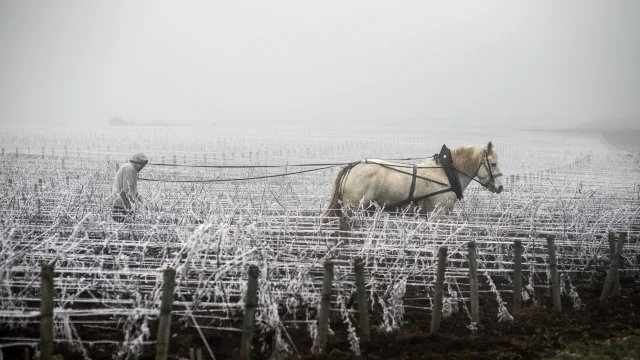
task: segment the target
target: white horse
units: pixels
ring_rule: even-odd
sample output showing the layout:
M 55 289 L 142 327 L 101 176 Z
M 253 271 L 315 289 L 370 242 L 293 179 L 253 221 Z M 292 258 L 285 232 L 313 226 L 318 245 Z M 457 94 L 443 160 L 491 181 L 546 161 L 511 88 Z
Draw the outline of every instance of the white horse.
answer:
M 436 209 L 449 213 L 453 208 L 457 199 L 462 197 L 462 193 L 473 180 L 492 192 L 498 194 L 505 190 L 498 162 L 498 156 L 490 141 L 487 146 L 463 146 L 453 149 L 442 158 L 442 152 L 439 160 L 434 158 L 417 165 L 400 164 L 382 160 L 372 159 L 352 164 L 340 170 L 335 179 L 330 203 L 323 215 L 324 217 L 340 215 L 340 204 L 344 207 L 359 206 L 362 201 L 363 208 L 371 208 L 375 203 L 387 210 L 394 210 L 404 208 L 424 214 L 432 212 Z M 448 150 L 443 146 L 443 151 Z

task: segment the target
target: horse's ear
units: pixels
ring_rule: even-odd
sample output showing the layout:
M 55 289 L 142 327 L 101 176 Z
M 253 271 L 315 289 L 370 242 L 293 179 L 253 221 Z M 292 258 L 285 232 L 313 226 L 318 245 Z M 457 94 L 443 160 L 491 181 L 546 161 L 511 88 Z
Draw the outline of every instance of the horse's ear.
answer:
M 490 154 L 492 151 L 493 146 L 491 140 L 488 144 L 487 148 L 487 152 Z

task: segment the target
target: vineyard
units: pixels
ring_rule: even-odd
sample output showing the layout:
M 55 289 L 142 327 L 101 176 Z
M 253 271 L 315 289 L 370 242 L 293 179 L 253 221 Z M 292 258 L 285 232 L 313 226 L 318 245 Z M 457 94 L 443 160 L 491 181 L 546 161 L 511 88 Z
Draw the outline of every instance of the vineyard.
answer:
M 347 358 L 382 353 L 362 337 L 353 267 L 356 259 L 363 260 L 372 338 L 386 339 L 394 334 L 427 332 L 433 307 L 439 248 L 448 247 L 441 312 L 443 331 L 463 337 L 489 332 L 482 324 L 519 324 L 512 308 L 514 281 L 514 241 L 522 241 L 522 297 L 525 309 L 550 309 L 550 276 L 548 236 L 555 240 L 559 284 L 565 318 L 589 311 L 585 298 L 601 290 L 613 255 L 608 234 L 627 233 L 621 250 L 619 278 L 623 292 L 638 288 L 640 279 L 640 169 L 638 156 L 619 151 L 597 138 L 512 131 L 440 130 L 403 133 L 393 129 L 366 132 L 330 130 L 308 132 L 298 129 L 233 129 L 107 128 L 99 130 L 13 130 L 1 133 L 0 184 L 0 350 L 5 354 L 22 354 L 24 347 L 38 351 L 40 314 L 40 272 L 43 264 L 55 264 L 53 328 L 55 348 L 67 358 L 147 358 L 153 355 L 163 286 L 163 269 L 176 269 L 169 351 L 171 358 L 188 358 L 190 348 L 201 348 L 207 357 L 227 358 L 236 355 L 242 333 L 249 265 L 259 267 L 252 354 L 257 358 L 306 356 L 323 351 L 318 340 L 318 316 L 321 306 L 324 264 L 327 259 L 334 264 L 327 353 Z M 340 232 L 338 217 L 324 223 L 321 214 L 328 201 L 338 165 L 367 158 L 393 159 L 414 164 L 448 146 L 485 144 L 493 140 L 506 181 L 504 193 L 496 196 L 473 183 L 450 215 L 437 218 L 385 212 L 356 212 L 350 232 Z M 108 199 L 115 169 L 137 151 L 145 152 L 151 161 L 140 174 L 139 190 L 146 203 L 135 212 L 133 223 L 114 223 Z M 481 323 L 471 320 L 468 247 L 471 240 L 476 243 Z

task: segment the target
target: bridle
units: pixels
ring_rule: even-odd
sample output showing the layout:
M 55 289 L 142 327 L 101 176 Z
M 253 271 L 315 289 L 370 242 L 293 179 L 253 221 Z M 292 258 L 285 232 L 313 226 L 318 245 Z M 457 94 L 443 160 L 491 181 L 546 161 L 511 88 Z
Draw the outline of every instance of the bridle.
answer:
M 500 172 L 495 174 L 491 171 L 490 161 L 489 163 L 487 148 L 484 151 L 484 160 L 480 162 L 475 172 L 473 177 L 468 175 L 455 167 L 455 170 L 471 179 L 472 181 L 476 181 L 478 183 L 487 190 L 491 191 L 489 185 L 495 186 L 495 179 L 504 175 Z M 476 178 L 481 167 L 486 167 L 490 179 L 485 183 L 478 180 Z

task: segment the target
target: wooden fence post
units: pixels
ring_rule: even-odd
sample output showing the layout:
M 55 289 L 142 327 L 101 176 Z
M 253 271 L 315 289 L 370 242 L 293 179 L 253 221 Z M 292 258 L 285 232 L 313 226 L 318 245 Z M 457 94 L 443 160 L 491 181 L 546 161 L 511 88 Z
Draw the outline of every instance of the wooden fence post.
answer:
M 163 283 L 162 298 L 158 323 L 158 328 L 156 344 L 156 353 L 155 360 L 167 360 L 170 333 L 171 315 L 175 283 L 174 281 L 175 277 L 175 270 L 171 268 L 164 269 Z
M 613 291 L 614 295 L 621 295 L 621 288 L 619 280 L 619 270 L 622 265 L 622 250 L 626 241 L 627 236 L 627 232 L 620 232 L 618 242 L 616 246 L 616 250 L 618 251 L 618 271 L 615 272 L 615 280 L 614 287 Z
M 610 248 L 610 257 L 612 263 L 613 259 L 616 252 L 616 244 L 615 233 L 613 232 L 609 232 L 608 237 L 609 244 Z M 620 295 L 620 289 L 619 276 L 618 272 L 615 272 L 613 280 L 613 293 L 616 295 Z
M 558 272 L 557 265 L 556 250 L 554 242 L 554 238 L 551 234 L 547 237 L 547 241 L 549 256 L 549 268 L 551 276 L 552 297 L 553 301 L 553 311 L 557 313 L 561 313 L 561 302 L 559 284 Z
M 623 246 L 626 240 L 627 232 L 620 232 L 618 242 L 611 263 L 603 289 L 600 298 L 600 302 L 604 303 L 613 291 L 614 287 L 614 281 L 618 272 L 619 265 Z
M 516 314 L 520 313 L 522 308 L 522 259 L 523 249 L 521 240 L 514 240 L 514 282 L 513 309 L 513 313 Z
M 477 268 L 477 256 L 476 245 L 475 241 L 470 241 L 468 244 L 469 275 L 470 287 L 470 297 L 471 317 L 473 322 L 479 323 L 479 304 L 478 291 Z
M 435 333 L 439 330 L 441 317 L 443 297 L 443 286 L 445 275 L 446 264 L 447 254 L 447 246 L 443 246 L 439 248 L 438 255 L 438 264 L 436 281 L 435 290 L 435 297 L 432 312 L 431 329 L 431 333 Z
M 53 353 L 53 316 L 54 306 L 53 302 L 54 294 L 53 278 L 54 268 L 53 264 L 45 264 L 42 266 L 41 279 L 41 295 L 40 318 L 40 360 L 51 360 Z
M 240 354 L 243 359 L 250 359 L 251 355 L 251 346 L 253 334 L 255 311 L 257 304 L 257 287 L 259 272 L 259 268 L 255 265 L 250 265 L 248 272 L 248 284 L 245 302 L 245 309 L 243 329 L 243 333 L 241 343 Z
M 367 299 L 365 288 L 364 265 L 362 258 L 356 258 L 354 267 L 356 280 L 356 286 L 358 303 L 359 319 L 359 323 L 362 337 L 370 337 L 370 329 L 368 308 Z
M 318 352 L 324 355 L 328 336 L 328 327 L 330 306 L 331 292 L 333 276 L 333 269 L 334 263 L 330 260 L 326 260 L 324 266 L 324 271 L 323 284 L 321 298 L 321 304 L 318 322 Z

